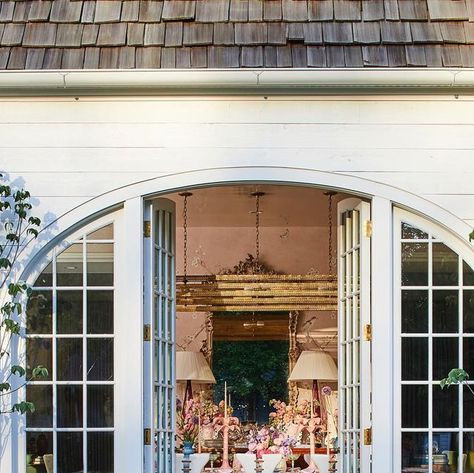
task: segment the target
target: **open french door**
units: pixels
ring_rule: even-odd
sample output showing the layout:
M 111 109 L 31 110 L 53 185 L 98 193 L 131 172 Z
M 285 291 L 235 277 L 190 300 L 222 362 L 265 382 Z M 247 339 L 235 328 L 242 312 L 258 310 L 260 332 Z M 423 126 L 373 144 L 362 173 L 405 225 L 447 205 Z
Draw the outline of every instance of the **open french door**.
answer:
M 340 454 L 337 472 L 346 473 L 369 473 L 371 469 L 371 358 L 370 340 L 371 338 L 370 279 L 370 204 L 358 199 L 348 199 L 338 203 L 338 282 L 339 294 L 338 317 L 339 403 L 339 438 Z
M 175 473 L 174 459 L 175 441 L 174 436 L 175 414 L 175 332 L 176 328 L 175 305 L 175 203 L 166 199 L 156 199 L 145 206 L 144 241 L 144 415 L 144 473 Z

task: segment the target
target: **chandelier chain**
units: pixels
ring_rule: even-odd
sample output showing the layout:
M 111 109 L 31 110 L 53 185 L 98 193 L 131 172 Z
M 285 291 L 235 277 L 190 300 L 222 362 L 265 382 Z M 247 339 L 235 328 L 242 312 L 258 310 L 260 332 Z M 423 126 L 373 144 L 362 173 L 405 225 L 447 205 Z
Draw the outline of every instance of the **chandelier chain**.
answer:
M 184 198 L 183 207 L 183 269 L 184 283 L 187 284 L 187 271 L 188 265 L 187 261 L 188 251 L 188 198 L 193 194 L 189 192 L 185 192 L 178 194 Z
M 259 263 L 260 255 L 260 195 L 261 194 L 257 193 L 256 198 L 256 260 L 257 264 Z

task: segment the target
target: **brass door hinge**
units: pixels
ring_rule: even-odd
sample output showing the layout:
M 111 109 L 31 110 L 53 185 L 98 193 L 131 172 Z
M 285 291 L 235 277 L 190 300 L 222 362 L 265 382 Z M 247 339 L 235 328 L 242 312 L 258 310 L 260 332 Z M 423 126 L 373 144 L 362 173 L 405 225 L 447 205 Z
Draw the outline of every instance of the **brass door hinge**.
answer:
M 372 429 L 371 427 L 369 428 L 364 429 L 364 445 L 368 446 L 372 445 Z
M 145 428 L 144 431 L 144 444 L 147 445 L 151 445 L 151 429 L 149 428 Z
M 145 324 L 143 330 L 143 337 L 144 341 L 151 341 L 151 327 L 149 324 Z
M 373 225 L 371 220 L 366 220 L 364 223 L 364 232 L 365 236 L 369 238 L 372 237 L 373 231 Z
M 364 337 L 365 341 L 372 341 L 372 326 L 371 324 L 367 324 L 365 325 L 364 326 Z
M 143 233 L 145 238 L 147 238 L 151 237 L 151 221 L 147 220 L 145 220 L 143 226 Z

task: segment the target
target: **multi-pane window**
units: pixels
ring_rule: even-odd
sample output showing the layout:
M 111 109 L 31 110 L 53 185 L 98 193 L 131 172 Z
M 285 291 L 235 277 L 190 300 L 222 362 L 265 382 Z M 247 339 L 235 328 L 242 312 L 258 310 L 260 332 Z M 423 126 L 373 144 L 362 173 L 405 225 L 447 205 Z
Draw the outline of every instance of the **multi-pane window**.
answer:
M 466 386 L 455 386 L 442 390 L 439 383 L 452 368 L 462 368 L 474 375 L 474 271 L 456 252 L 433 235 L 403 222 L 401 228 L 401 263 L 400 286 L 401 308 L 400 333 L 401 358 L 400 363 L 401 389 L 401 472 L 425 471 L 440 472 L 474 472 L 474 396 Z
M 114 244 L 113 225 L 111 224 L 86 235 L 71 243 L 66 249 L 55 252 L 51 261 L 36 280 L 27 307 L 26 334 L 26 360 L 28 373 L 36 365 L 45 365 L 50 375 L 45 379 L 29 382 L 26 389 L 27 399 L 35 403 L 36 411 L 26 417 L 26 473 L 113 473 L 114 469 Z

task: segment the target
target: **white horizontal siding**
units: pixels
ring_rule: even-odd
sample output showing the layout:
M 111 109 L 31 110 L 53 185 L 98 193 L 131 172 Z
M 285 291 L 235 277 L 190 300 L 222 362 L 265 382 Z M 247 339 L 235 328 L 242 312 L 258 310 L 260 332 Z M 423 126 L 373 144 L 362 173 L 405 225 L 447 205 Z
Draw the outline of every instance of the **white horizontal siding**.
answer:
M 354 98 L 235 98 L 116 98 L 2 99 L 0 105 L 0 168 L 8 172 L 11 178 L 28 187 L 37 200 L 42 212 L 58 215 L 99 194 L 139 181 L 181 171 L 234 166 L 292 166 L 346 174 L 384 183 L 421 195 L 469 222 L 474 221 L 474 192 L 471 188 L 474 175 L 474 99 L 447 97 Z

